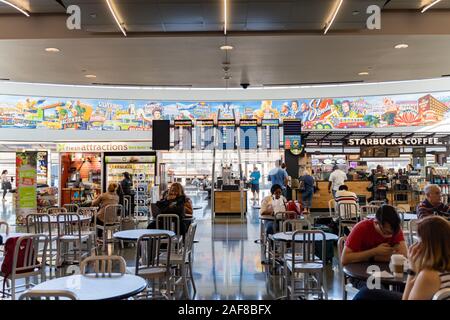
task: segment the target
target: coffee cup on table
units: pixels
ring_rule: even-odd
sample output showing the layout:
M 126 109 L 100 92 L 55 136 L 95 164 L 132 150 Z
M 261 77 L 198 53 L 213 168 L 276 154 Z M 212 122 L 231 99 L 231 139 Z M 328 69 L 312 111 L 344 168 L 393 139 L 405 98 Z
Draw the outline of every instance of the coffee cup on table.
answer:
M 394 273 L 394 277 L 403 277 L 404 268 L 404 264 L 406 260 L 406 259 L 403 255 L 399 254 L 395 254 L 391 256 L 391 263 L 390 261 L 391 269 Z

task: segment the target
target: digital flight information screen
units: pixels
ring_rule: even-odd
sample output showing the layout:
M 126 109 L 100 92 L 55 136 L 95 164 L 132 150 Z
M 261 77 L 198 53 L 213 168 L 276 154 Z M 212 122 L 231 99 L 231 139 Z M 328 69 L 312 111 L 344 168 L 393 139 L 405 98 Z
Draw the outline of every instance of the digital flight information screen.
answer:
M 277 119 L 263 119 L 261 124 L 262 126 L 262 144 L 261 142 L 262 149 L 279 149 L 280 147 L 280 139 L 279 120 Z
M 301 120 L 284 120 L 283 125 L 284 147 L 287 150 L 291 150 L 291 152 L 299 154 L 303 149 L 302 145 L 301 132 Z
M 192 129 L 193 125 L 191 120 L 175 120 L 174 123 L 174 149 L 177 150 L 191 150 L 192 148 Z
M 233 119 L 227 119 L 225 120 L 218 120 L 218 135 L 219 133 L 218 142 L 218 148 L 221 150 L 231 150 L 235 149 L 236 133 L 236 129 L 235 120 Z
M 197 120 L 195 129 L 196 133 L 196 149 L 201 150 L 212 150 L 214 146 L 213 143 L 214 143 L 213 138 L 214 140 L 214 120 L 210 119 L 205 119 L 201 120 Z
M 243 119 L 241 120 L 240 121 L 240 148 L 243 149 L 249 150 L 250 149 L 257 149 L 258 145 L 257 124 L 257 120 L 255 119 Z

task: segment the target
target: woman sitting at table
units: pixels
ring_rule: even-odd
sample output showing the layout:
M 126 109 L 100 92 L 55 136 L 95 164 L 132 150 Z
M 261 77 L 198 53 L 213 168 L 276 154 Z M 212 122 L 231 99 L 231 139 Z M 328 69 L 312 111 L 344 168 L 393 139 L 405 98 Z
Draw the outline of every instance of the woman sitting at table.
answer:
M 96 215 L 97 219 L 96 223 L 99 225 L 104 225 L 104 220 L 105 210 L 106 206 L 111 205 L 115 205 L 119 204 L 119 197 L 117 194 L 118 183 L 109 183 L 107 190 L 107 192 L 103 193 L 93 200 L 91 206 L 96 207 L 100 207 Z M 102 230 L 98 229 L 97 233 L 98 237 L 102 237 Z M 93 224 L 94 222 L 94 216 L 93 218 Z
M 355 300 L 385 300 L 389 299 L 400 300 L 431 300 L 437 291 L 450 287 L 450 223 L 442 217 L 436 216 L 429 216 L 418 222 L 417 229 L 417 233 L 420 240 L 409 248 L 409 267 L 407 280 L 404 292 L 402 294 L 380 289 L 376 290 L 363 289 L 355 296 Z
M 283 191 L 281 185 L 276 184 L 271 187 L 271 195 L 264 198 L 261 204 L 260 214 L 263 216 L 267 216 L 268 215 L 273 216 L 277 213 L 286 211 L 286 207 L 287 201 L 285 197 L 282 194 Z M 273 221 L 265 221 L 265 226 L 266 234 L 274 234 L 274 228 Z
M 180 183 L 173 183 L 170 187 L 168 191 L 162 200 L 158 201 L 155 206 L 158 211 L 154 215 L 155 220 L 151 221 L 148 227 L 150 229 L 156 229 L 156 217 L 160 214 L 175 214 L 179 216 L 180 220 L 180 231 L 181 235 L 184 235 L 190 224 L 190 220 L 185 220 L 185 218 L 191 218 L 193 210 L 192 201 L 186 196 L 183 188 Z

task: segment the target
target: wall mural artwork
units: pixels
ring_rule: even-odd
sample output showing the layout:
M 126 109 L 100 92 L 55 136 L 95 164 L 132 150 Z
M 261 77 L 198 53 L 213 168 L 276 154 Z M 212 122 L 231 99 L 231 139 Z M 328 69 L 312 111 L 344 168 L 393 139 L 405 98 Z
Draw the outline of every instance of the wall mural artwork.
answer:
M 17 128 L 67 130 L 106 130 L 119 131 L 150 130 L 152 119 L 188 120 L 205 119 L 217 119 L 220 110 L 220 118 L 255 119 L 302 119 L 304 130 L 319 130 L 365 128 L 430 126 L 445 122 L 450 115 L 450 91 L 441 93 L 359 97 L 282 100 L 215 102 L 165 101 L 123 100 L 76 99 L 31 97 L 0 95 L 0 128 Z

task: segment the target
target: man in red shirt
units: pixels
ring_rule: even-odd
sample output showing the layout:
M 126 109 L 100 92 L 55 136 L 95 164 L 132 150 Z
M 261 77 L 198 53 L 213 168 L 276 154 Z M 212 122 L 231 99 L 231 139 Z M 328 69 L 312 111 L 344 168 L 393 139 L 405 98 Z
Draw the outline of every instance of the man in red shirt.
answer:
M 394 207 L 387 205 L 383 205 L 377 211 L 375 219 L 364 220 L 355 225 L 345 242 L 345 246 L 343 251 L 341 259 L 343 265 L 359 262 L 368 261 L 381 261 L 388 262 L 392 254 L 401 254 L 407 257 L 407 249 L 403 234 L 400 225 L 401 221 L 399 216 Z

